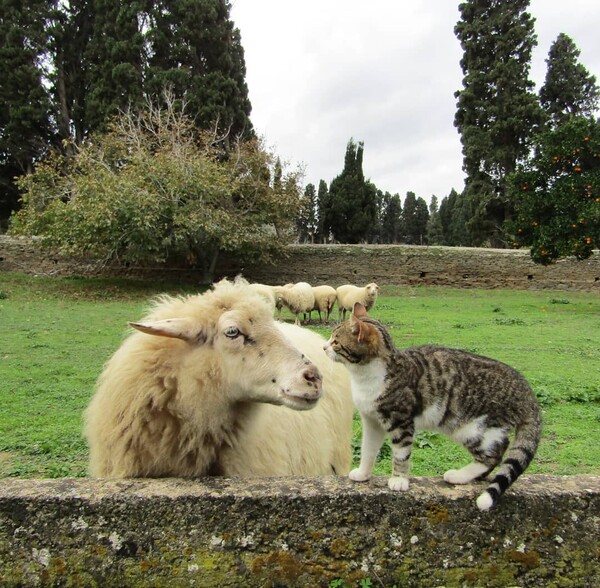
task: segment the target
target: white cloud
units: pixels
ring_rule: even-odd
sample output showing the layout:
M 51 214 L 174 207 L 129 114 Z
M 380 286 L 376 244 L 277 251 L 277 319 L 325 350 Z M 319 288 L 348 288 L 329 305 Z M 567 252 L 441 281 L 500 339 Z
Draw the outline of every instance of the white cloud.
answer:
M 463 74 L 459 62 L 463 52 L 453 30 L 459 18 L 458 2 L 435 0 L 408 5 L 396 0 L 378 0 L 372 3 L 356 0 L 234 0 L 231 16 L 241 33 L 247 68 L 247 78 L 253 110 L 251 116 L 256 129 L 285 161 L 305 164 L 305 181 L 318 185 L 320 178 L 328 182 L 341 172 L 346 145 L 350 137 L 365 144 L 363 171 L 380 189 L 403 195 L 412 191 L 428 200 L 433 193 L 441 199 L 453 188 L 461 191 L 464 182 L 460 138 L 453 124 L 456 102 L 454 92 L 461 88 Z M 600 20 L 600 4 L 592 0 L 570 0 L 567 6 L 560 0 L 532 0 L 528 11 L 535 17 L 539 46 L 534 52 L 531 75 L 539 88 L 544 81 L 548 49 L 561 31 L 571 36 L 581 52 L 580 61 L 594 75 L 600 75 L 600 36 L 597 31 Z

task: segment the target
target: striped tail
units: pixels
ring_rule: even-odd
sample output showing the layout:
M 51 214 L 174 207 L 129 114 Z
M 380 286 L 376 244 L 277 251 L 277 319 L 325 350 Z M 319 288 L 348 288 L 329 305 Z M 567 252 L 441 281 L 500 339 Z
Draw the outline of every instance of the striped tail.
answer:
M 530 420 L 524 421 L 517 427 L 514 440 L 499 468 L 492 478 L 487 488 L 476 500 L 479 510 L 486 511 L 493 507 L 501 496 L 527 468 L 535 455 L 541 434 L 541 420 L 540 415 L 537 411 Z

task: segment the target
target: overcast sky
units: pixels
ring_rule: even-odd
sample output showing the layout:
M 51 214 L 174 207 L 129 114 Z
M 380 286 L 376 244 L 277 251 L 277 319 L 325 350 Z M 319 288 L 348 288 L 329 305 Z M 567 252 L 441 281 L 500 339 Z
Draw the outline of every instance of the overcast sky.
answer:
M 305 183 L 329 182 L 342 171 L 346 144 L 351 137 L 364 143 L 363 173 L 380 189 L 405 196 L 409 190 L 429 201 L 433 193 L 441 200 L 453 188 L 460 192 L 464 185 L 460 138 L 453 124 L 456 107 L 454 92 L 462 87 L 461 48 L 452 30 L 459 19 L 458 0 L 431 0 L 411 3 L 395 0 L 232 0 L 231 18 L 240 30 L 245 57 L 254 128 L 284 161 L 305 166 Z M 600 2 L 596 0 L 531 0 L 529 12 L 534 16 L 538 45 L 533 54 L 530 76 L 538 91 L 544 81 L 549 47 L 561 32 L 570 36 L 581 52 L 579 61 L 600 80 Z

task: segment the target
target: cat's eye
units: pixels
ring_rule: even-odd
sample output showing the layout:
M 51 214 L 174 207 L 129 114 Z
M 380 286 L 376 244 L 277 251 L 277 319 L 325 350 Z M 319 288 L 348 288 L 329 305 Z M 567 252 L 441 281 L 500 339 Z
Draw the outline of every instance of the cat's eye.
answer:
M 233 339 L 237 338 L 240 334 L 240 332 L 238 328 L 233 326 L 231 326 L 226 329 L 224 333 L 227 338 Z

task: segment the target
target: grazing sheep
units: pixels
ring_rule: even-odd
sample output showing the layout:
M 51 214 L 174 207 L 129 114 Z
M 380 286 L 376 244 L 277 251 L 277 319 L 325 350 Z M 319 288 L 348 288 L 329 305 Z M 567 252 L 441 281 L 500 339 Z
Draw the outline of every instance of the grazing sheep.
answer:
M 282 302 L 295 316 L 295 324 L 300 325 L 300 314 L 305 314 L 304 319 L 311 312 L 315 304 L 313 291 L 311 285 L 305 282 L 301 282 L 294 284 L 287 284 L 279 289 L 277 295 L 281 297 Z
M 312 288 L 315 300 L 313 310 L 317 310 L 319 317 L 319 321 L 322 322 L 321 312 L 325 312 L 326 316 L 326 321 L 329 321 L 330 315 L 337 298 L 336 290 L 332 287 L 327 285 L 317 286 Z
M 342 321 L 346 319 L 346 311 L 352 312 L 355 303 L 360 302 L 368 311 L 372 308 L 377 298 L 380 288 L 376 283 L 371 283 L 364 287 L 359 287 L 352 285 L 343 285 L 337 288 L 338 320 L 341 314 Z
M 278 320 L 281 320 L 281 312 L 283 308 L 284 304 L 284 297 L 283 293 L 287 286 L 270 286 L 273 294 L 275 306 L 277 310 L 278 314 Z
M 315 333 L 292 325 L 275 323 L 269 303 L 243 280 L 231 282 L 224 280 L 206 294 L 175 298 L 163 295 L 147 318 L 131 325 L 139 331 L 130 335 L 107 363 L 85 415 L 85 432 L 90 448 L 89 473 L 101 477 L 195 477 L 207 474 L 238 475 L 303 475 L 346 474 L 350 466 L 353 411 L 348 376 L 345 370 L 334 370 L 323 349 L 324 340 Z

